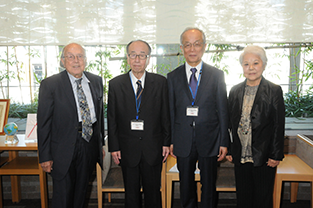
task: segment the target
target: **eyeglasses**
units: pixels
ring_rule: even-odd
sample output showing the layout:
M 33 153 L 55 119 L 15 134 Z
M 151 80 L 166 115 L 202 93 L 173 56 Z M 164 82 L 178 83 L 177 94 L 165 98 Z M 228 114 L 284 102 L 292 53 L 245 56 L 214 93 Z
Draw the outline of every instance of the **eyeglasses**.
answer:
M 196 49 L 198 49 L 202 47 L 203 43 L 202 42 L 198 42 L 198 41 L 192 44 L 193 43 L 187 43 L 182 46 L 186 49 L 190 49 L 192 46 Z
M 81 54 L 75 56 L 73 55 L 63 56 L 66 58 L 70 61 L 74 61 L 76 56 L 77 60 L 82 61 L 80 60 L 84 60 L 85 56 Z
M 150 56 L 148 55 L 142 54 L 136 55 L 138 54 L 132 53 L 133 54 L 128 54 L 129 58 L 132 59 L 136 59 L 138 55 L 139 58 L 139 59 L 144 60 Z

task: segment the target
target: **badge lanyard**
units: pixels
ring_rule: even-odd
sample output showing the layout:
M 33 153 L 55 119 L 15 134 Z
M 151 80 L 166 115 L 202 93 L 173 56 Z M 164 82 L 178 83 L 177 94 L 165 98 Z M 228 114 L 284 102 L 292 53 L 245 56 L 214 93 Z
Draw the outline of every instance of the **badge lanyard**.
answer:
M 190 91 L 192 95 L 193 101 L 192 100 L 192 105 L 193 107 L 195 103 L 195 99 L 196 97 L 199 84 L 199 81 L 201 77 L 202 73 L 202 67 L 201 67 L 199 75 L 197 82 L 197 85 L 196 90 L 194 95 L 190 86 L 189 87 Z
M 139 116 L 138 112 L 139 114 L 140 103 L 141 105 L 141 99 L 138 105 L 137 103 L 137 99 L 135 89 L 133 85 L 132 78 L 131 79 L 131 74 L 129 73 L 131 84 L 134 92 L 136 104 L 136 120 L 138 120 Z

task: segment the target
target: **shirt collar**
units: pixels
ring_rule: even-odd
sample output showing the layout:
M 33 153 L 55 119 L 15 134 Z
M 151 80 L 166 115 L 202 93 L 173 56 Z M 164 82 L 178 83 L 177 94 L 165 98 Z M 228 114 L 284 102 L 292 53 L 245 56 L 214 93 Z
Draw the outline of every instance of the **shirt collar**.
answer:
M 81 78 L 79 78 L 77 78 L 72 75 L 71 74 L 67 72 L 67 73 L 72 84 L 75 84 L 75 81 L 79 79 Z M 84 72 L 82 76 L 81 79 L 82 77 L 82 83 L 85 82 L 89 83 L 90 82 L 88 78 L 86 76 Z
M 197 69 L 196 74 L 200 74 L 199 73 L 202 67 L 203 61 L 202 61 L 195 67 L 190 66 L 187 62 L 185 62 L 185 66 L 186 72 L 187 74 L 191 74 L 192 72 L 189 70 L 192 68 L 196 68 Z
M 132 71 L 129 72 L 131 76 L 131 78 L 133 85 L 136 85 L 136 83 L 138 79 L 136 78 L 132 72 Z M 142 84 L 142 88 L 144 88 L 145 79 L 146 73 L 146 71 L 145 71 L 141 78 L 139 80 L 140 80 Z

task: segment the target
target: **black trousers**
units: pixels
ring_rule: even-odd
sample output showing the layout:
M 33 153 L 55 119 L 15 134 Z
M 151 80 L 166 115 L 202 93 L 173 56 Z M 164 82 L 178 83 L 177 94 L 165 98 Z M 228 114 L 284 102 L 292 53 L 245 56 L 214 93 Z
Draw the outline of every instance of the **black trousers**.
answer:
M 91 139 L 89 143 L 84 140 L 80 135 L 77 139 L 73 156 L 71 164 L 67 173 L 63 179 L 59 180 L 53 179 L 53 187 L 52 208 L 82 208 L 88 206 L 85 204 L 86 194 L 90 178 L 95 167 L 98 155 L 97 141 L 95 139 Z
M 276 168 L 269 167 L 265 164 L 259 167 L 254 167 L 252 163 L 244 163 L 246 164 L 235 165 L 236 190 L 237 200 L 237 208 L 273 208 L 273 190 L 276 171 Z
M 142 208 L 142 195 L 140 191 L 141 187 L 143 188 L 144 198 L 144 208 L 161 208 L 161 195 L 160 191 L 161 183 L 161 178 L 162 162 L 156 166 L 152 166 L 148 164 L 142 155 L 140 163 L 134 167 L 129 167 L 123 164 L 123 158 L 121 161 L 125 191 L 125 208 Z
M 217 157 L 203 157 L 199 156 L 196 147 L 195 143 L 193 143 L 191 152 L 188 157 L 177 157 L 177 166 L 179 171 L 180 183 L 180 196 L 181 206 L 184 208 L 193 208 L 197 207 L 197 195 L 195 177 L 194 173 L 196 169 L 196 163 L 198 160 L 198 166 L 200 170 L 200 175 L 201 179 L 200 181 L 202 185 L 201 192 L 201 208 L 215 208 L 217 205 L 216 181 L 217 175 Z

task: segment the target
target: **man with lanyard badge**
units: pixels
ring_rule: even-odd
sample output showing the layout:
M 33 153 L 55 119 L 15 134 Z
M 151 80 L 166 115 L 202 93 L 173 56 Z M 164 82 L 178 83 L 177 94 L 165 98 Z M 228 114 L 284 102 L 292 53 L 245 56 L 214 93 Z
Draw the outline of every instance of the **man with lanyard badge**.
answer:
M 130 208 L 140 208 L 142 204 L 140 189 L 143 188 L 145 207 L 154 207 L 161 208 L 161 202 L 160 185 L 162 164 L 166 159 L 169 153 L 170 137 L 170 125 L 169 110 L 168 91 L 166 78 L 160 75 L 147 72 L 146 68 L 150 60 L 151 48 L 147 42 L 140 40 L 130 42 L 127 46 L 127 61 L 131 68 L 129 72 L 112 79 L 109 83 L 108 106 L 108 116 L 109 150 L 116 164 L 120 164 L 122 168 L 125 191 L 125 207 Z
M 200 172 L 202 188 L 201 204 L 201 208 L 211 208 L 216 207 L 216 187 L 217 161 L 221 161 L 225 158 L 229 141 L 228 126 L 227 100 L 226 87 L 224 79 L 224 75 L 222 71 L 203 62 L 202 59 L 206 46 L 206 42 L 204 32 L 197 28 L 187 28 L 181 35 L 180 39 L 181 45 L 180 47 L 187 62 L 168 74 L 168 81 L 170 108 L 172 143 L 170 150 L 171 155 L 177 158 L 177 166 L 179 171 L 180 183 L 180 196 L 182 208 L 193 208 L 197 207 L 197 199 L 195 178 L 194 174 L 197 161 Z

